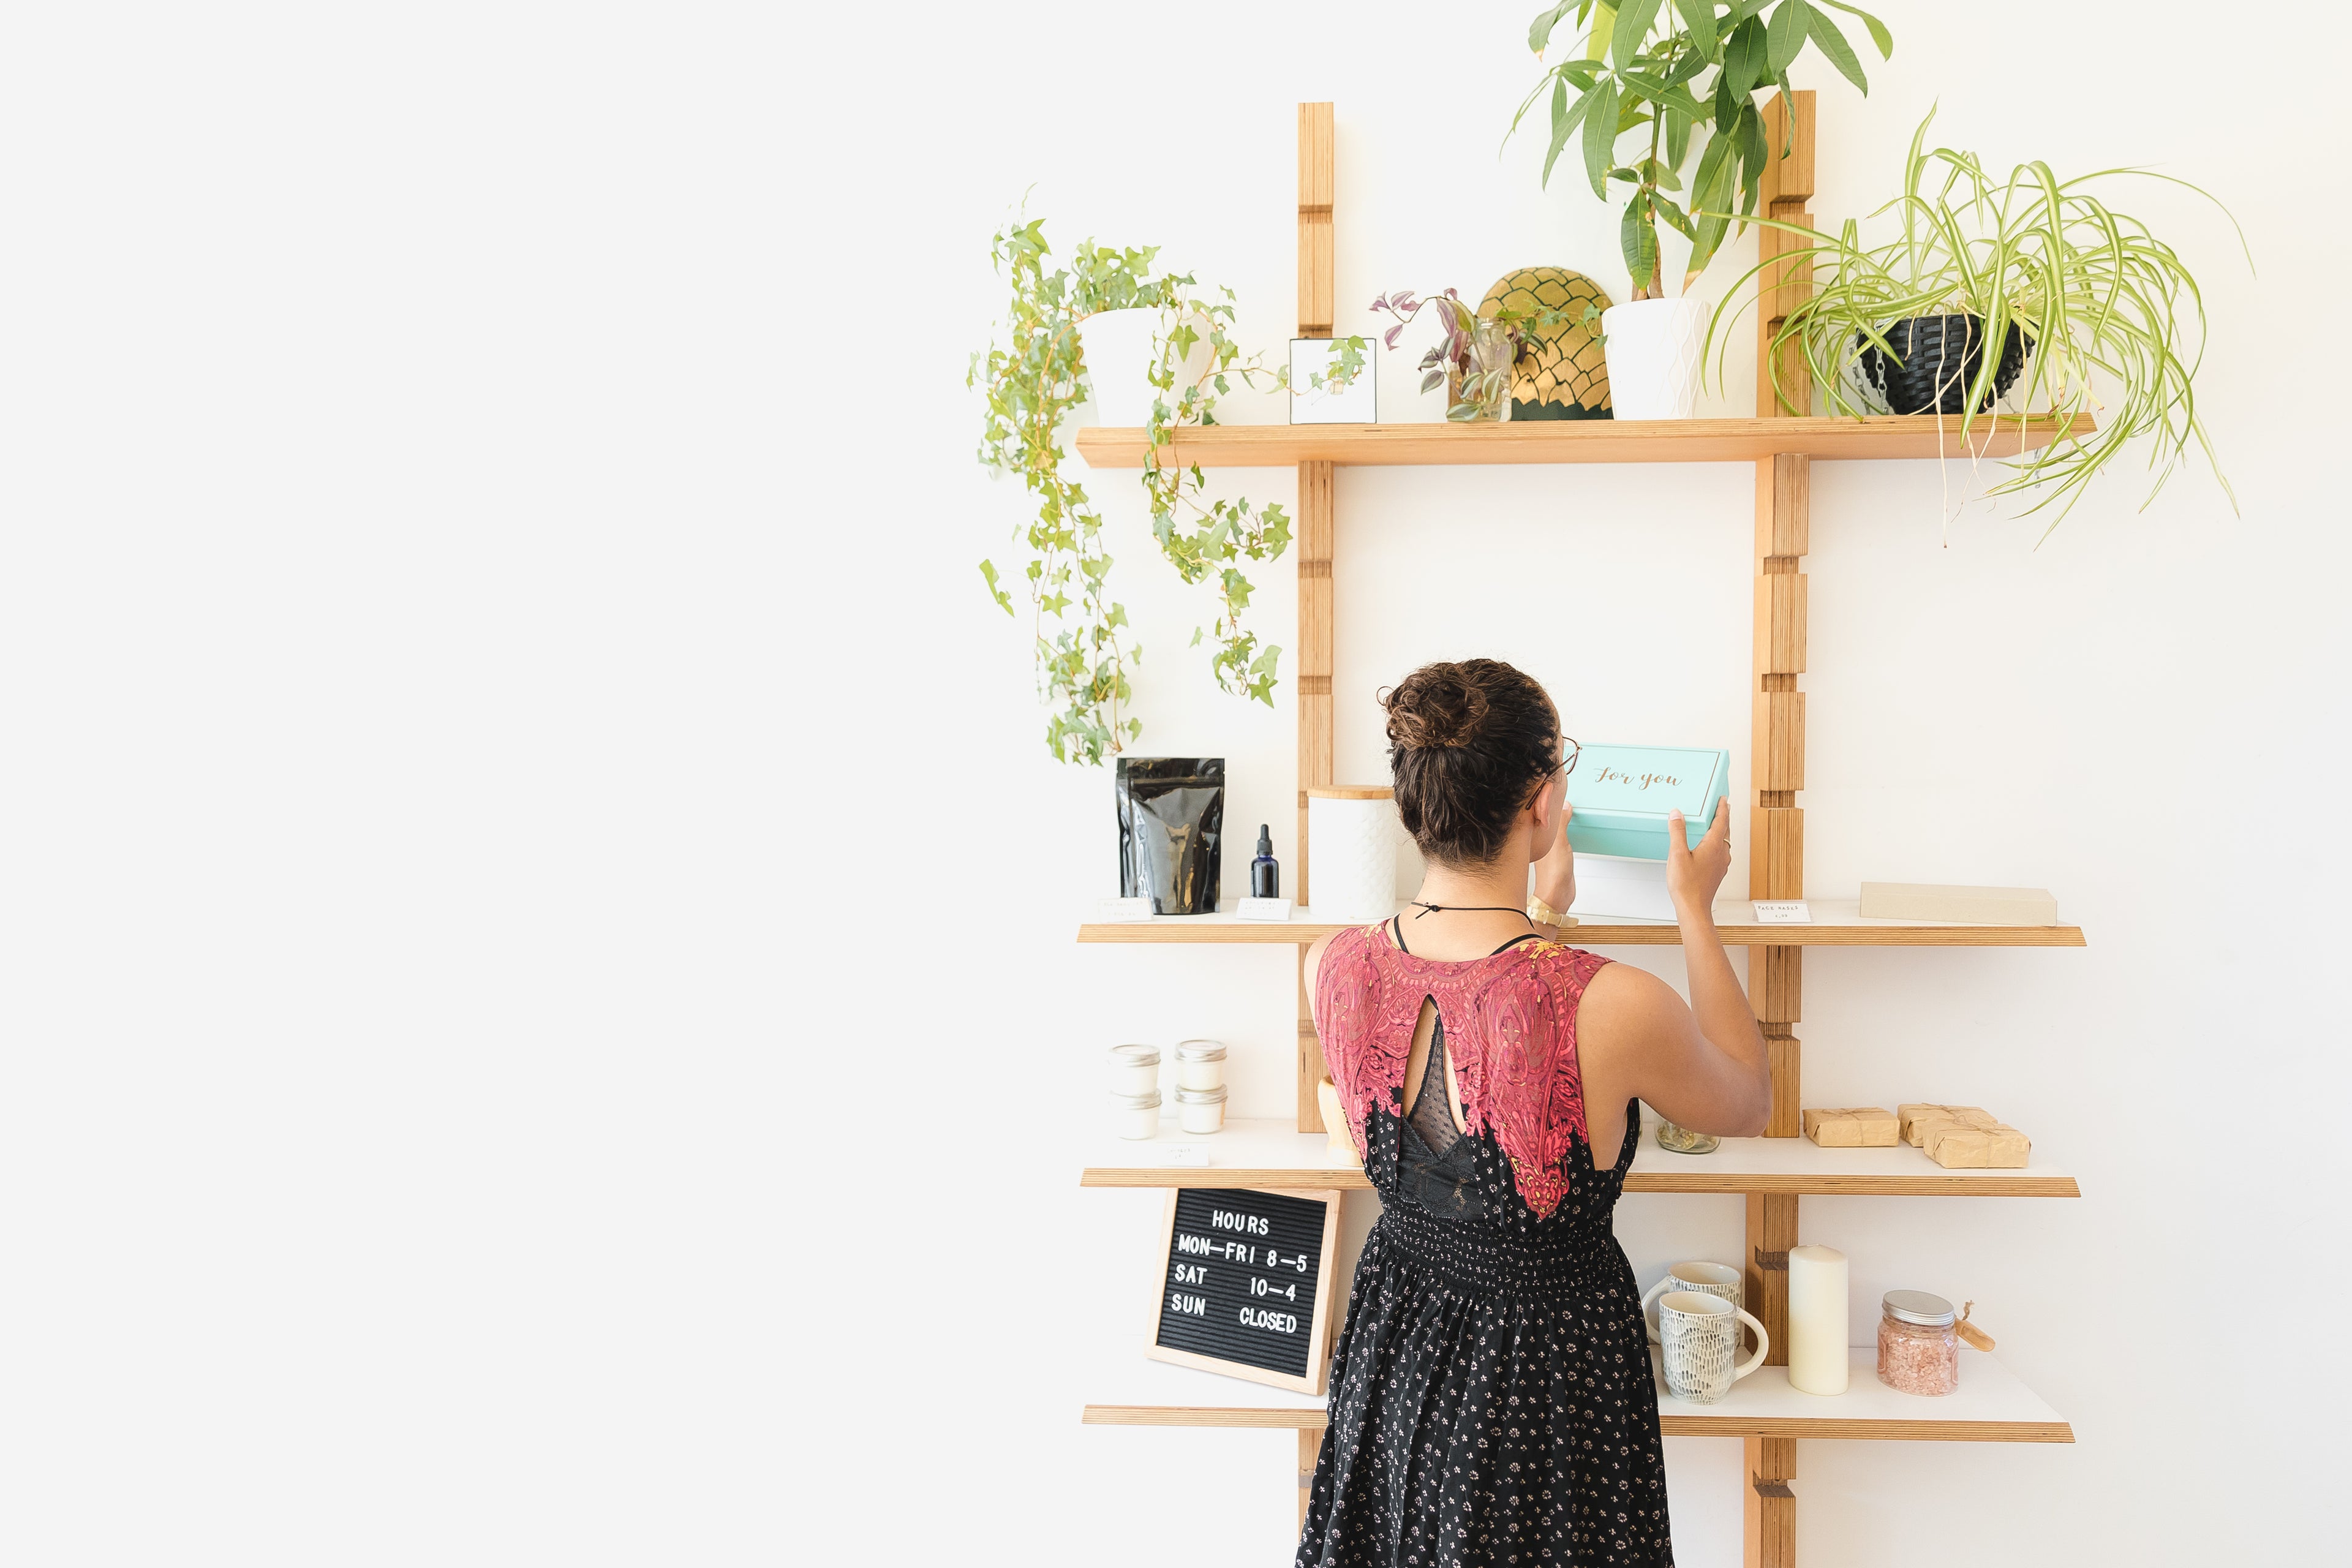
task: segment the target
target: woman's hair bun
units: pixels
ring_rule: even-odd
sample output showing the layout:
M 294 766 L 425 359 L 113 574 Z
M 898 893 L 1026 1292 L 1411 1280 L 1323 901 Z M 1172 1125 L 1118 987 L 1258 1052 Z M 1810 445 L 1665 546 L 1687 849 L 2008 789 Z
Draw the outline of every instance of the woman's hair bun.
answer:
M 1379 699 L 1388 714 L 1386 731 L 1391 745 L 1417 750 L 1462 747 L 1475 740 L 1491 707 L 1486 693 L 1462 665 L 1440 662 L 1421 668 Z

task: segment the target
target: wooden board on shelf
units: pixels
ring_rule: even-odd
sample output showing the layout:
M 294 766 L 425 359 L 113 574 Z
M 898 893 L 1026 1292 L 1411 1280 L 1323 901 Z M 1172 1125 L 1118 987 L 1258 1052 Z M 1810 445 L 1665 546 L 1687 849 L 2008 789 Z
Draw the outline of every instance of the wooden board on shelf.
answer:
M 1782 454 L 1802 454 L 1826 460 L 1903 459 L 2011 456 L 2049 445 L 2064 435 L 2088 437 L 2096 427 L 2088 415 L 2066 422 L 2049 416 L 1978 417 L 1964 442 L 1959 416 L 1910 416 L 1854 419 L 1824 416 L 1662 421 L 1532 421 L 1378 425 L 1219 426 L 1182 429 L 1176 437 L 1174 462 L 1212 468 L 1278 467 L 1326 461 L 1343 466 L 1756 461 Z M 1087 426 L 1076 433 L 1076 450 L 1092 468 L 1140 468 L 1145 454 L 1145 432 L 1139 427 Z
M 1763 1368 L 1736 1384 L 1723 1401 L 1712 1405 L 1691 1405 L 1659 1391 L 1660 1423 L 1664 1436 L 2072 1444 L 2072 1426 L 1993 1356 L 1963 1348 L 1958 1393 L 1939 1399 L 1899 1394 L 1876 1381 L 1874 1349 L 1852 1349 L 1849 1392 L 1837 1397 L 1805 1394 L 1789 1387 L 1785 1367 Z M 1108 1397 L 1084 1406 L 1085 1424 L 1307 1428 L 1326 1425 L 1324 1402 L 1184 1369 L 1147 1363 L 1103 1376 L 1097 1385 Z
M 1758 924 L 1748 900 L 1718 901 L 1714 917 L 1726 946 L 2081 947 L 2086 944 L 2081 929 L 2074 926 L 2029 927 L 1964 925 L 1862 919 L 1856 900 L 1811 899 L 1811 924 Z M 1081 943 L 1158 943 L 1182 942 L 1305 944 L 1347 927 L 1317 920 L 1311 910 L 1300 909 L 1289 921 L 1245 921 L 1224 910 L 1215 915 L 1158 917 L 1147 921 L 1080 924 L 1077 939 Z M 1564 940 L 1578 947 L 1680 944 L 1679 928 L 1668 921 L 1601 918 L 1585 920 L 1564 933 Z
M 1656 1148 L 1654 1122 L 1646 1125 L 1624 1188 L 1628 1192 L 1681 1194 L 1772 1193 L 1833 1195 L 2079 1197 L 2076 1179 L 2037 1152 L 2024 1169 L 1947 1170 L 1916 1148 L 1822 1149 L 1804 1139 L 1727 1138 L 1713 1154 L 1676 1156 Z M 1081 1185 L 1094 1187 L 1244 1188 L 1278 1191 L 1365 1190 L 1370 1185 L 1360 1167 L 1325 1163 L 1326 1136 L 1295 1131 L 1287 1121 L 1230 1118 L 1222 1132 L 1204 1138 L 1184 1136 L 1168 1121 L 1160 1141 L 1105 1140 L 1082 1169 Z M 1179 1143 L 1210 1148 L 1210 1166 L 1179 1166 L 1157 1162 L 1154 1150 Z

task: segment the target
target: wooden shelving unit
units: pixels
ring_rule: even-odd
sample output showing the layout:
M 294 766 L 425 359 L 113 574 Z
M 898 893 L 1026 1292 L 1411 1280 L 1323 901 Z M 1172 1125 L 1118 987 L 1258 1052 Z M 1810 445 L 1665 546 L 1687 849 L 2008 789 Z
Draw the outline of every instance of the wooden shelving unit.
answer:
M 1289 877 L 1301 910 L 1289 923 L 1244 922 L 1228 915 L 1079 926 L 1081 943 L 1287 943 L 1303 963 L 1297 1002 L 1297 1116 L 1291 1123 L 1236 1121 L 1214 1137 L 1104 1145 L 1082 1170 L 1084 1186 L 1364 1188 L 1360 1169 L 1328 1164 L 1316 1092 L 1324 1067 L 1302 980 L 1307 947 L 1338 927 L 1314 920 L 1305 793 L 1333 779 L 1335 468 L 1341 466 L 1747 462 L 1755 469 L 1751 770 L 1747 807 L 1749 900 L 1802 900 L 1806 637 L 1811 465 L 1815 461 L 2002 458 L 2092 432 L 2092 421 L 2032 416 L 1979 420 L 1964 439 L 1957 418 L 1814 418 L 1802 365 L 1783 356 L 1775 386 L 1769 340 L 1811 281 L 1778 231 L 1759 228 L 1758 418 L 1662 422 L 1541 422 L 1475 425 L 1215 426 L 1178 431 L 1166 459 L 1202 467 L 1296 467 L 1298 626 L 1291 684 L 1297 707 L 1297 830 Z M 1805 947 L 2083 947 L 2074 926 L 1998 927 L 1862 920 L 1855 901 L 1814 898 L 1811 925 L 1760 924 L 1747 900 L 1722 900 L 1715 912 L 1724 942 L 1748 947 L 1748 996 L 1771 1056 L 1774 1108 L 1765 1138 L 1730 1140 L 1703 1158 L 1665 1154 L 1647 1128 L 1626 1184 L 1632 1192 L 1743 1194 L 1747 1205 L 1746 1301 L 1772 1334 L 1771 1362 L 1713 1406 L 1692 1406 L 1658 1391 L 1664 1433 L 1742 1439 L 1746 1568 L 1794 1568 L 1796 1442 L 1814 1438 L 2071 1443 L 2072 1428 L 1994 1358 L 1964 1349 L 1959 1393 L 1944 1399 L 1915 1399 L 1876 1383 L 1873 1351 L 1856 1350 L 1850 1393 L 1827 1399 L 1789 1388 L 1786 1251 L 1800 1241 L 1799 1204 L 1803 1195 L 2078 1197 L 2074 1178 L 2039 1157 L 2021 1171 L 1944 1171 L 1915 1149 L 1824 1151 L 1800 1138 L 1801 959 Z M 1296 1428 L 1301 1486 L 1312 1479 L 1325 1402 L 1136 1357 L 1089 1371 L 1088 1424 Z M 1299 335 L 1333 334 L 1334 141 L 1330 104 L 1299 106 Z M 1759 196 L 1763 215 L 1809 226 L 1814 166 L 1812 92 L 1776 96 L 1763 115 L 1771 150 Z M 1098 468 L 1139 468 L 1148 455 L 1142 430 L 1094 427 L 1078 432 L 1078 454 Z M 1580 923 L 1567 939 L 1584 947 L 1678 944 L 1679 931 L 1665 922 L 1611 921 Z M 1172 1163 L 1171 1142 L 1209 1147 L 1207 1165 Z
M 1950 1170 L 1938 1166 L 1918 1149 L 1823 1149 L 1801 1139 L 1727 1139 L 1713 1153 L 1694 1156 L 1668 1153 L 1655 1146 L 1655 1121 L 1648 1122 L 1625 1183 L 1626 1192 L 1727 1194 L 1762 1193 L 1825 1195 L 2079 1197 L 2074 1177 L 2038 1155 L 2022 1170 Z M 1267 1190 L 1370 1189 L 1360 1166 L 1326 1163 L 1327 1135 L 1298 1132 L 1288 1121 L 1234 1118 L 1218 1134 L 1199 1138 L 1184 1136 L 1170 1120 L 1157 1141 L 1107 1140 L 1089 1156 L 1079 1179 L 1082 1186 Z M 1212 1163 L 1205 1166 L 1171 1163 L 1170 1155 L 1178 1149 L 1206 1150 Z
M 1785 1367 L 1766 1366 L 1738 1383 L 1721 1403 L 1700 1406 L 1675 1398 L 1657 1382 L 1661 1427 L 1665 1436 L 1783 1439 L 1908 1440 L 2066 1444 L 2074 1441 L 2070 1425 L 1993 1356 L 1963 1348 L 1959 1392 L 1934 1401 L 1897 1393 L 1876 1381 L 1874 1349 L 1853 1350 L 1849 1390 L 1841 1396 L 1813 1396 L 1790 1388 Z M 1323 1399 L 1238 1382 L 1211 1373 L 1136 1359 L 1134 1366 L 1101 1367 L 1090 1381 L 1109 1397 L 1085 1406 L 1081 1420 L 1090 1425 L 1286 1428 L 1318 1436 L 1327 1421 Z
M 2087 436 L 2094 427 L 2089 416 L 1977 418 L 1964 436 L 1959 416 L 1917 416 L 1866 418 L 1702 419 L 1681 421 L 1539 421 L 1492 424 L 1216 426 L 1181 429 L 1162 463 L 1207 468 L 1282 468 L 1312 461 L 1346 466 L 1446 466 L 1513 464 L 1751 462 L 1783 455 L 1837 460 L 2005 458 L 2039 448 L 2066 435 Z M 1142 468 L 1148 434 L 1139 427 L 1089 426 L 1076 434 L 1077 452 L 1091 467 L 1108 469 Z
M 1716 922 L 1727 946 L 2083 947 L 2086 941 L 2079 926 L 1990 926 L 1862 919 L 1856 900 L 1811 900 L 1813 921 L 1809 925 L 1757 924 L 1749 900 L 1725 900 L 1716 905 Z M 1195 943 L 1308 945 L 1343 926 L 1316 920 L 1311 910 L 1298 910 L 1287 922 L 1243 921 L 1227 912 L 1187 917 L 1157 917 L 1148 921 L 1081 923 L 1076 939 L 1083 943 Z M 1577 946 L 1679 945 L 1679 930 L 1673 922 L 1612 919 L 1584 921 L 1563 934 Z

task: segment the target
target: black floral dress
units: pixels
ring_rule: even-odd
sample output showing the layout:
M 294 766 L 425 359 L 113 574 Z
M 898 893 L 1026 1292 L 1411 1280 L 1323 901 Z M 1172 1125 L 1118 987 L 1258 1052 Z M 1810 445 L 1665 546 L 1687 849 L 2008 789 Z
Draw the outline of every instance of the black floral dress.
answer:
M 1605 959 L 1531 939 L 1475 963 L 1439 963 L 1402 951 L 1402 931 L 1377 926 L 1335 938 L 1318 972 L 1317 1008 L 1327 1059 L 1383 1209 L 1354 1274 L 1352 1303 L 1335 1351 L 1328 1425 L 1296 1561 L 1298 1568 L 1485 1568 L 1488 1565 L 1671 1565 L 1664 1460 L 1645 1330 L 1634 1278 L 1612 1230 L 1612 1214 L 1639 1137 L 1639 1114 L 1629 1105 L 1624 1142 L 1610 1170 L 1595 1169 L 1587 1136 L 1575 1042 L 1576 1003 Z M 1438 1011 L 1425 1090 L 1405 1116 L 1403 1071 L 1424 998 Z M 1442 1091 L 1447 1061 L 1458 1079 L 1466 1129 L 1456 1133 Z

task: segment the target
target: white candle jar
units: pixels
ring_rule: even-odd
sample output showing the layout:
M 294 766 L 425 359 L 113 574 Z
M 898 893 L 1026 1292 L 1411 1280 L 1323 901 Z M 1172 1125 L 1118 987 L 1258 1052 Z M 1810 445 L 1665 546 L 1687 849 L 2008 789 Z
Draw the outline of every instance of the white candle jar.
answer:
M 1221 1085 L 1206 1090 L 1179 1087 L 1175 1097 L 1181 1131 L 1188 1134 L 1207 1134 L 1218 1132 L 1222 1128 L 1227 1090 Z
M 1160 1087 L 1160 1052 L 1155 1045 L 1125 1044 L 1111 1047 L 1109 1056 L 1110 1073 L 1109 1089 L 1115 1094 L 1129 1095 L 1157 1094 Z
M 1182 1089 L 1205 1090 L 1223 1089 L 1223 1070 L 1227 1049 L 1222 1042 L 1207 1039 L 1192 1039 L 1181 1042 L 1174 1051 L 1178 1087 Z
M 1156 1137 L 1159 1128 L 1161 1097 L 1156 1089 L 1147 1094 L 1129 1094 L 1113 1093 L 1110 1097 L 1120 1137 L 1130 1140 L 1148 1140 Z

